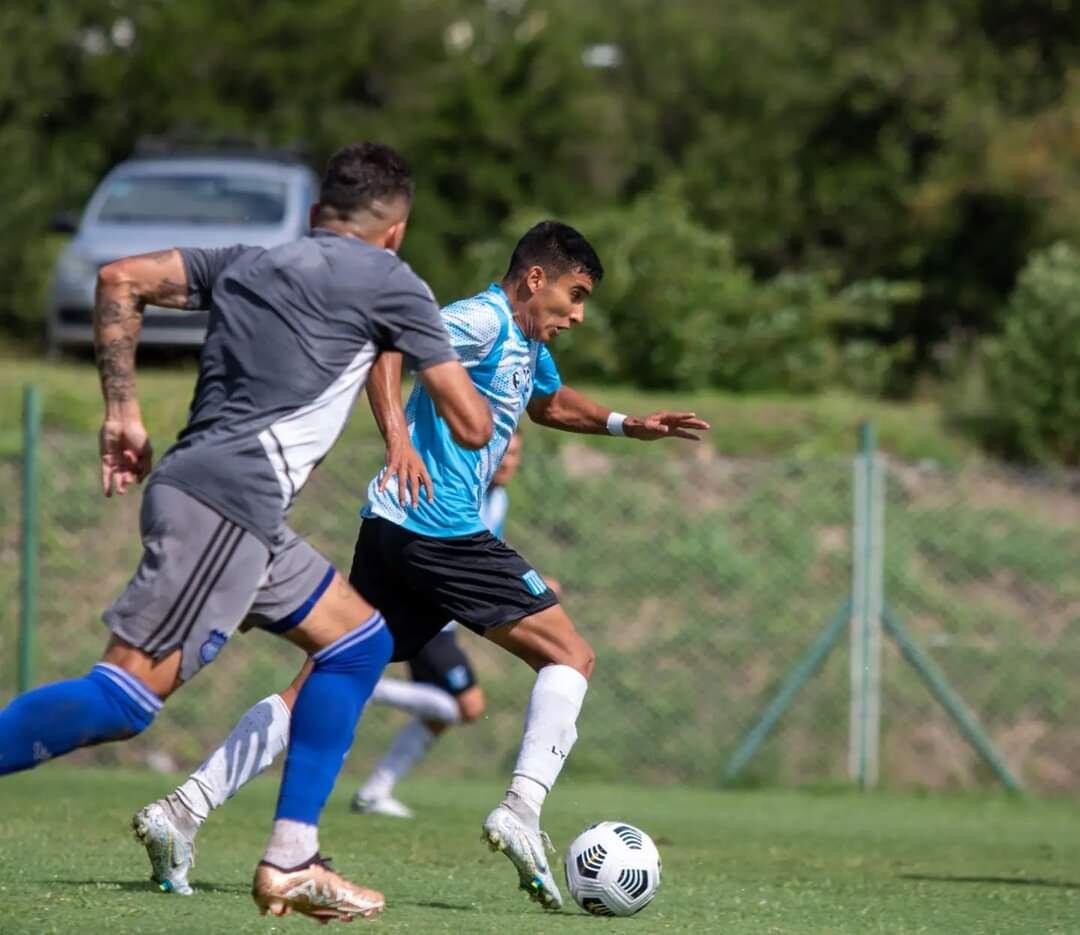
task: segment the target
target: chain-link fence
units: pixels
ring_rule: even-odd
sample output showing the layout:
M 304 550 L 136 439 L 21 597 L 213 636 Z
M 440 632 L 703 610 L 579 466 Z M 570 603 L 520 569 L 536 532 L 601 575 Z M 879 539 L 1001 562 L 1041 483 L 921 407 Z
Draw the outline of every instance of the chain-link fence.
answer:
M 723 458 L 707 445 L 638 445 L 609 439 L 581 440 L 530 429 L 521 470 L 512 487 L 507 537 L 542 573 L 560 579 L 569 614 L 597 649 L 598 663 L 568 770 L 577 776 L 719 784 L 740 741 L 816 637 L 844 608 L 852 587 L 852 460 L 756 461 Z M 1031 789 L 1080 789 L 1080 722 L 1075 718 L 1080 641 L 1080 504 L 1067 477 L 1020 475 L 986 467 L 954 471 L 889 463 L 886 501 L 884 601 L 976 715 L 1013 770 Z M 98 491 L 95 440 L 47 433 L 41 446 L 41 547 L 37 680 L 80 674 L 97 658 L 106 638 L 99 611 L 120 591 L 138 561 L 137 495 L 106 501 Z M 193 766 L 250 703 L 287 684 L 303 660 L 298 651 L 271 637 L 257 633 L 235 638 L 214 664 L 171 700 L 153 728 L 136 741 L 79 754 L 100 762 L 168 762 Z M 995 781 L 886 636 L 882 667 L 881 779 L 890 785 L 967 786 Z M 849 672 L 845 622 L 840 641 L 739 775 L 742 782 L 840 782 L 847 779 Z M 488 715 L 479 723 L 451 731 L 423 769 L 450 774 L 505 774 L 516 750 L 532 674 L 523 664 L 468 632 L 460 636 L 488 695 Z M 348 436 L 316 472 L 290 522 L 344 569 L 351 559 L 364 487 L 381 462 L 381 447 L 369 437 Z M 17 585 L 17 496 L 0 498 L 1 702 L 14 692 Z M 397 712 L 371 708 L 362 721 L 350 768 L 357 772 L 371 763 L 404 720 Z M 18 489 L 18 456 L 0 460 L 0 480 L 10 492 Z

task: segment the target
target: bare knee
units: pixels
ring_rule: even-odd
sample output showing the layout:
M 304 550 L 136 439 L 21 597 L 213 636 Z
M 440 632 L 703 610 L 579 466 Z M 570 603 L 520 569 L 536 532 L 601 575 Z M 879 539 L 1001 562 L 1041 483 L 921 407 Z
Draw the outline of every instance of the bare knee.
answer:
M 545 665 L 563 665 L 571 667 L 583 675 L 586 679 L 590 678 L 595 666 L 595 653 L 591 645 L 575 628 L 562 634 L 561 638 L 546 643 L 537 670 Z
M 180 677 L 181 650 L 177 649 L 158 661 L 142 650 L 113 635 L 107 644 L 102 660 L 127 672 L 136 678 L 160 699 L 165 700 L 182 684 Z
M 575 669 L 587 679 L 591 678 L 595 667 L 596 658 L 594 650 L 586 640 L 578 636 L 575 644 L 569 648 L 567 659 L 559 663 L 570 666 Z
M 458 695 L 456 699 L 461 719 L 465 723 L 476 721 L 483 716 L 486 710 L 486 698 L 481 686 L 474 685 Z
M 519 657 L 537 671 L 549 665 L 567 665 L 589 678 L 595 668 L 595 654 L 591 646 L 579 633 L 561 605 L 554 606 L 506 627 L 498 627 L 488 631 L 486 637 Z

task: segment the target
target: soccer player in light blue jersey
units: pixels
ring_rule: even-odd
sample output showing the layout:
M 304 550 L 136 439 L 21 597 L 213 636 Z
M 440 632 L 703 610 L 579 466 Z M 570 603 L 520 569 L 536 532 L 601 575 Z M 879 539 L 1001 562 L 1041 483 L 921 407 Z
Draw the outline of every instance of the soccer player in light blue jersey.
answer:
M 543 426 L 579 433 L 617 435 L 644 441 L 672 438 L 697 440 L 708 424 L 691 412 L 660 411 L 641 419 L 615 412 L 563 384 L 547 343 L 584 320 L 586 301 L 604 273 L 593 247 L 572 227 L 550 220 L 531 228 L 517 244 L 504 278 L 476 296 L 449 305 L 442 313 L 453 345 L 476 387 L 492 406 L 494 430 L 488 445 L 470 452 L 455 443 L 428 393 L 415 387 L 403 411 L 400 399 L 402 355 L 385 353 L 376 364 L 367 391 L 388 448 L 388 465 L 371 483 L 349 581 L 384 614 L 395 641 L 395 659 L 408 659 L 453 619 L 521 658 L 538 673 L 527 709 L 522 743 L 507 793 L 483 824 L 489 846 L 506 854 L 516 868 L 520 886 L 545 908 L 558 910 L 563 902 L 546 855 L 547 838 L 540 830 L 540 811 L 576 739 L 576 722 L 595 662 L 592 650 L 541 575 L 522 556 L 485 529 L 480 513 L 482 497 L 522 415 Z M 386 482 L 389 473 L 411 479 L 423 465 L 434 487 L 435 496 L 412 496 L 403 504 Z

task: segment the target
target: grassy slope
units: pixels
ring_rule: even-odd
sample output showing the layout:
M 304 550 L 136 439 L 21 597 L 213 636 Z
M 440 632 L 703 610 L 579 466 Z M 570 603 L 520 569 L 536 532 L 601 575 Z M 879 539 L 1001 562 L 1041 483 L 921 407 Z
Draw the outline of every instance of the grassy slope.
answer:
M 1033 803 L 990 798 L 912 798 L 779 792 L 712 793 L 678 788 L 664 790 L 565 783 L 549 803 L 549 829 L 561 848 L 584 824 L 601 817 L 621 817 L 639 824 L 658 838 L 666 870 L 658 901 L 633 920 L 600 920 L 573 912 L 546 918 L 513 889 L 511 868 L 478 844 L 477 825 L 499 787 L 491 782 L 414 782 L 403 787 L 403 796 L 421 811 L 417 823 L 355 818 L 345 810 L 347 787 L 339 788 L 326 813 L 322 840 L 339 867 L 385 889 L 390 909 L 377 924 L 380 932 L 536 933 L 558 931 L 715 932 L 727 935 L 864 935 L 869 932 L 986 935 L 1075 932 L 1080 910 L 1080 815 L 1068 801 Z M 263 841 L 277 783 L 265 780 L 246 790 L 207 826 L 194 879 L 200 894 L 190 899 L 159 896 L 145 881 L 144 855 L 125 833 L 132 809 L 168 788 L 169 777 L 50 766 L 33 774 L 3 780 L 0 838 L 0 933 L 71 932 L 267 933 L 315 931 L 305 919 L 265 920 L 257 918 L 247 893 L 252 867 Z
M 948 432 L 939 409 L 931 404 L 903 405 L 868 401 L 838 394 L 815 398 L 743 397 L 711 392 L 691 394 L 646 393 L 629 389 L 597 387 L 594 394 L 615 408 L 638 414 L 662 407 L 693 408 L 713 422 L 712 440 L 718 449 L 732 455 L 777 455 L 811 457 L 851 452 L 858 420 L 869 417 L 877 424 L 882 446 L 908 460 L 931 458 L 950 465 L 975 457 L 974 447 Z M 45 428 L 92 433 L 98 431 L 100 408 L 94 371 L 88 360 L 49 364 L 33 358 L 27 359 L 0 352 L 0 452 L 15 450 L 22 384 L 37 382 L 45 392 Z M 138 381 L 145 418 L 155 437 L 164 441 L 178 428 L 184 418 L 194 378 L 191 363 L 144 368 Z M 366 437 L 374 433 L 373 423 L 365 413 L 350 426 L 350 437 Z
M 729 459 L 689 446 L 645 446 L 530 431 L 525 467 L 515 484 L 508 535 L 539 568 L 563 581 L 568 609 L 602 654 L 582 726 L 582 736 L 607 738 L 608 750 L 584 745 L 569 767 L 577 777 L 715 781 L 740 735 L 849 588 L 850 474 L 849 459 L 810 456 L 846 452 L 862 403 L 850 399 L 760 400 L 701 395 L 691 403 L 715 421 L 718 453 L 780 454 L 771 460 Z M 1070 713 L 1079 699 L 1080 630 L 1073 626 L 1080 593 L 1080 542 L 1074 498 L 1067 490 L 974 480 L 963 475 L 891 480 L 889 594 L 893 604 L 1035 789 L 1064 790 L 1080 785 Z M 45 364 L 7 360 L 0 367 L 0 394 L 15 442 L 20 381 L 33 377 L 46 385 L 46 426 L 43 462 L 39 679 L 48 680 L 81 672 L 99 656 L 103 638 L 99 612 L 122 589 L 138 559 L 137 496 L 107 501 L 96 492 L 94 431 L 99 409 L 93 372 L 85 363 Z M 123 748 L 123 763 L 139 763 L 162 746 L 181 767 L 196 764 L 230 718 L 291 677 L 300 662 L 295 651 L 263 636 L 238 639 L 192 690 L 176 696 L 153 734 Z M 883 669 L 887 697 L 882 774 L 891 782 L 939 787 L 990 781 L 909 668 L 888 649 Z M 846 654 L 837 651 L 751 767 L 750 781 L 803 782 L 842 774 L 847 700 Z M 382 454 L 367 414 L 359 411 L 344 440 L 315 475 L 292 517 L 295 525 L 341 567 L 349 563 L 363 488 Z M 490 775 L 492 748 L 508 757 L 517 743 L 528 672 L 466 634 L 491 701 L 490 717 L 446 748 L 439 764 L 451 775 Z M 885 442 L 910 456 L 966 461 L 971 453 L 944 434 L 933 411 L 874 405 Z M 177 366 L 148 370 L 141 384 L 146 413 L 161 448 L 185 411 L 192 373 Z M 18 497 L 0 498 L 0 615 L 14 621 L 17 596 Z M 631 412 L 666 403 L 667 398 L 611 389 L 603 395 Z M 381 717 L 364 721 L 370 751 L 383 747 L 398 722 Z M 14 688 L 16 652 L 0 652 L 0 704 Z M 17 463 L 0 458 L 0 484 L 18 488 Z M 0 649 L 9 648 L 13 630 L 0 627 Z M 114 749 L 102 748 L 96 761 L 114 763 Z M 207 706 L 221 713 L 220 722 L 204 718 Z

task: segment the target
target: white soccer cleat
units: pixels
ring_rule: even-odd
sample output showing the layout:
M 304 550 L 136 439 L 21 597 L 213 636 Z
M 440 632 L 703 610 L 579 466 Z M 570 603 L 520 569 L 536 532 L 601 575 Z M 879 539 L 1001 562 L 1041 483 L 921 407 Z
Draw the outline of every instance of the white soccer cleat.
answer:
M 332 920 L 349 921 L 356 917 L 371 918 L 382 912 L 386 901 L 381 893 L 357 885 L 330 869 L 327 860 L 317 855 L 308 866 L 287 872 L 262 861 L 257 867 L 252 888 L 252 896 L 262 915 L 285 916 L 295 911 L 326 923 Z
M 366 799 L 357 794 L 353 799 L 350 806 L 351 810 L 356 813 L 378 815 L 406 819 L 412 819 L 414 815 L 413 811 L 403 803 L 391 796 L 387 796 L 376 799 Z
M 531 829 L 505 805 L 500 805 L 489 814 L 483 825 L 483 835 L 492 851 L 502 851 L 510 860 L 518 871 L 520 888 L 526 891 L 531 899 L 539 903 L 546 909 L 556 911 L 562 909 L 562 898 L 546 855 L 547 851 L 554 852 L 554 848 L 545 832 Z
M 138 812 L 132 817 L 132 828 L 136 837 L 146 849 L 152 868 L 151 880 L 157 884 L 162 892 L 191 895 L 193 890 L 188 881 L 188 873 L 194 867 L 195 859 L 194 839 L 183 834 L 170 819 L 164 807 L 155 801 Z

